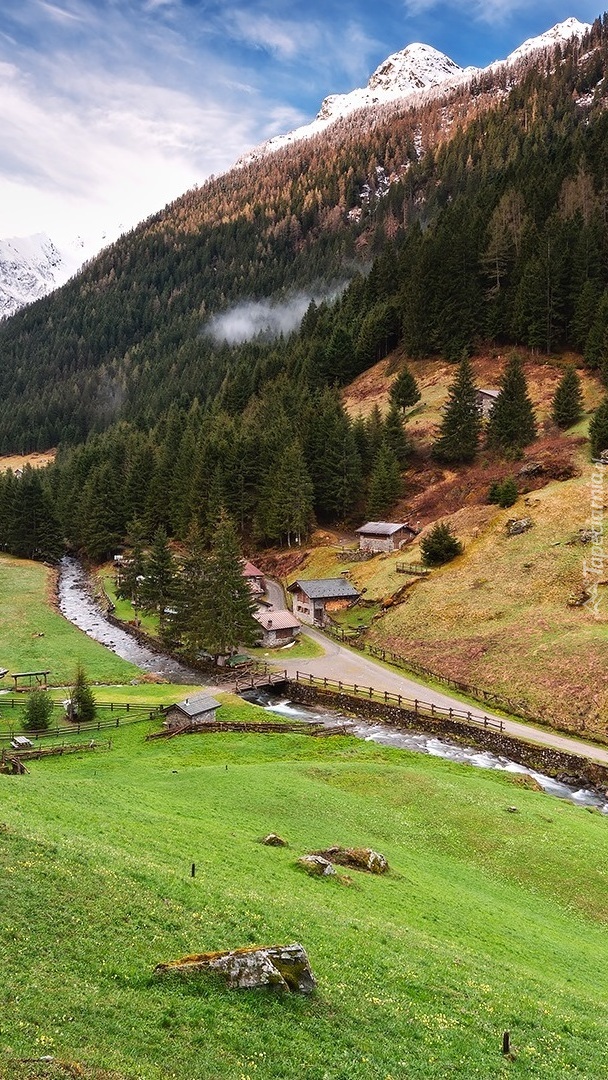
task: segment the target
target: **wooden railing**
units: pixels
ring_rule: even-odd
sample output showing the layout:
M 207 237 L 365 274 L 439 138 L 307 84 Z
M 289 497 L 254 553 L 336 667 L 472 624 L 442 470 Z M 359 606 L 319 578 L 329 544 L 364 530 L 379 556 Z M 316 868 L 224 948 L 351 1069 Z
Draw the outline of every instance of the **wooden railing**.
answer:
M 439 707 L 432 702 L 408 698 L 403 695 L 393 693 L 358 684 L 351 684 L 326 678 L 316 677 L 307 673 L 297 672 L 293 680 L 300 685 L 313 687 L 317 690 L 342 694 L 400 708 L 412 713 L 416 716 L 463 721 L 472 725 L 502 732 L 504 728 L 503 722 L 499 719 L 476 713 L 463 709 Z

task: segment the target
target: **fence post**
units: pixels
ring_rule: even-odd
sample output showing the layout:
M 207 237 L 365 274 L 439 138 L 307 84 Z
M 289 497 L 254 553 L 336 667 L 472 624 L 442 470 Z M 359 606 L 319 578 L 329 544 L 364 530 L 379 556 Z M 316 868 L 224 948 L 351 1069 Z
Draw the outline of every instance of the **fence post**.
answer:
M 453 717 L 453 709 L 451 706 L 449 709 L 449 718 L 452 719 Z
M 358 690 L 357 684 L 354 684 L 353 686 L 353 690 L 355 695 L 357 694 Z
M 433 702 L 431 702 L 431 714 L 434 718 L 435 712 L 435 707 Z
M 415 715 L 418 715 L 418 699 L 414 699 L 414 709 Z
M 371 686 L 369 689 L 369 698 L 371 699 L 373 695 L 373 689 Z

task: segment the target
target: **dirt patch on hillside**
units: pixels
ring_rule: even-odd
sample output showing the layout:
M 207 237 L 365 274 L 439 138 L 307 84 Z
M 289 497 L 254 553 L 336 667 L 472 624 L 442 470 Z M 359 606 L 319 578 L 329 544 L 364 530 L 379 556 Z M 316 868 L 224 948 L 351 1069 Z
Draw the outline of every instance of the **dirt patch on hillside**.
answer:
M 35 468 L 42 468 L 53 462 L 57 452 L 55 448 L 44 452 L 36 452 L 26 455 L 14 455 L 0 456 L 0 472 L 4 472 L 10 470 L 14 471 L 22 470 L 27 464 Z

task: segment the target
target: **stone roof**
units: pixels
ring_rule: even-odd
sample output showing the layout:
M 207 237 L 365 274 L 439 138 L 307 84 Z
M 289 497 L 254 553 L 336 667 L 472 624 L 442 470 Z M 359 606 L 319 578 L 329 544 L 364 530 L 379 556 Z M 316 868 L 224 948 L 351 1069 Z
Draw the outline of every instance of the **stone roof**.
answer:
M 356 530 L 357 534 L 380 536 L 389 536 L 400 530 L 411 527 L 406 523 L 378 522 L 369 522 Z
M 270 610 L 259 610 L 254 613 L 254 617 L 261 625 L 265 630 L 290 629 L 295 629 L 300 627 L 300 622 L 288 609 L 272 609 Z
M 360 594 L 351 583 L 342 578 L 328 578 L 305 580 L 299 579 L 287 587 L 288 591 L 292 592 L 298 589 L 305 593 L 311 599 L 325 599 L 344 598 L 353 599 L 358 598 Z
M 173 706 L 177 708 L 186 715 L 191 718 L 195 717 L 203 713 L 216 709 L 220 707 L 220 703 L 210 695 L 200 694 L 184 700 Z

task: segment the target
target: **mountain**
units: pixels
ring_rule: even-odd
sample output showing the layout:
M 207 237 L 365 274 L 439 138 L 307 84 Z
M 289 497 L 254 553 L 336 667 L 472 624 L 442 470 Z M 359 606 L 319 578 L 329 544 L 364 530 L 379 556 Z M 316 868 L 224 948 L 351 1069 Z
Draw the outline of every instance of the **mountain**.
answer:
M 288 133 L 274 137 L 242 156 L 237 164 L 244 164 L 324 131 L 333 123 L 360 109 L 386 105 L 407 99 L 412 102 L 423 94 L 435 91 L 443 93 L 484 73 L 504 66 L 509 67 L 536 52 L 549 49 L 574 37 L 580 38 L 591 29 L 590 24 L 584 24 L 574 18 L 570 18 L 537 37 L 527 40 L 504 60 L 496 60 L 486 70 L 473 67 L 462 68 L 446 55 L 428 45 L 415 43 L 388 57 L 371 76 L 366 87 L 356 89 L 346 94 L 330 95 L 323 101 L 320 111 L 312 122 Z
M 426 44 L 414 43 L 387 58 L 371 76 L 366 87 L 344 94 L 327 96 L 313 122 L 286 134 L 276 136 L 240 158 L 237 166 L 247 165 L 269 154 L 327 130 L 336 122 L 361 110 L 407 102 L 413 104 L 432 92 L 446 93 L 482 74 L 483 70 L 471 67 L 463 69 L 446 55 Z M 90 258 L 94 257 L 109 241 L 109 235 L 76 239 L 68 245 L 54 243 L 45 233 L 32 236 L 0 240 L 0 318 L 7 317 L 65 283 Z M 504 61 L 496 61 L 488 70 L 514 65 L 534 52 L 551 48 L 574 37 L 582 37 L 591 27 L 572 18 L 555 26 L 544 34 L 525 42 Z M 112 239 L 123 230 L 119 228 L 112 231 Z
M 597 20 L 580 47 L 576 38 L 560 40 L 549 57 L 536 45 L 511 68 L 492 68 L 440 93 L 428 92 L 348 114 L 315 135 L 233 169 L 186 194 L 105 249 L 62 288 L 0 323 L 0 452 L 43 449 L 65 442 L 76 443 L 123 420 L 148 430 L 173 409 L 214 408 L 237 416 L 283 375 L 314 388 L 347 382 L 398 344 L 411 358 L 441 355 L 453 361 L 487 341 L 498 351 L 520 345 L 543 351 L 567 348 L 583 352 L 598 367 L 608 326 L 605 146 L 608 135 L 608 20 Z M 319 315 L 305 316 L 306 334 L 287 336 L 312 301 Z M 282 328 L 283 339 L 262 333 L 269 321 Z
M 45 233 L 38 233 L 23 237 L 13 237 L 0 240 L 0 320 L 9 317 L 25 306 L 46 295 L 64 284 L 81 268 L 85 261 L 95 256 L 109 242 L 105 234 L 87 238 L 78 236 L 68 243 L 57 244 Z

